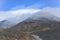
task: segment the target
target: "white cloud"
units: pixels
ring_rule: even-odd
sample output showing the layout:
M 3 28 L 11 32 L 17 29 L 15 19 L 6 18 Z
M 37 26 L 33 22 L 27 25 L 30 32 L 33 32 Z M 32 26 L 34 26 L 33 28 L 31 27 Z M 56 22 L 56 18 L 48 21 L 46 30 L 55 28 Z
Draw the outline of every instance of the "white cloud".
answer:
M 60 18 L 60 7 L 53 7 L 55 8 L 49 7 L 45 7 L 47 8 L 44 8 L 40 11 L 47 13 L 49 13 Z
M 16 13 L 16 15 L 18 14 L 22 15 L 20 14 L 24 14 L 31 13 L 29 14 L 34 13 L 41 10 L 37 9 L 21 9 L 19 10 L 14 11 L 11 13 L 15 15 Z
M 20 16 L 24 14 L 30 14 L 40 11 L 39 9 L 17 9 L 19 10 L 15 10 L 5 11 L 0 12 L 0 21 L 5 19 L 10 18 L 17 16 Z
M 20 15 L 20 16 L 24 14 L 31 14 L 36 12 L 40 12 L 38 11 L 46 13 L 50 13 L 58 17 L 60 17 L 60 7 L 50 8 L 52 7 L 45 7 L 47 8 L 39 9 L 20 9 L 7 11 L 3 12 L 4 11 L 0 12 L 0 21 L 8 18 L 12 18 L 12 17 Z
M 2 16 L 0 16 L 0 20 L 4 20 L 5 18 Z
M 17 6 L 13 8 L 8 12 L 15 15 L 19 15 L 18 14 L 20 15 L 23 14 L 30 13 L 30 14 L 41 10 L 39 9 L 42 5 L 39 3 L 35 3 L 29 6 L 23 5 Z
M 60 7 L 54 7 L 56 8 L 47 7 L 42 9 L 38 9 L 44 5 L 39 3 L 34 3 L 36 4 L 32 4 L 31 6 L 20 5 L 22 6 L 17 6 L 8 11 L 4 11 L 0 12 L 0 20 L 9 18 L 15 16 L 26 14 L 29 14 L 27 13 L 31 14 L 36 12 L 40 12 L 38 11 L 43 12 L 47 12 L 57 16 L 58 17 L 60 17 Z

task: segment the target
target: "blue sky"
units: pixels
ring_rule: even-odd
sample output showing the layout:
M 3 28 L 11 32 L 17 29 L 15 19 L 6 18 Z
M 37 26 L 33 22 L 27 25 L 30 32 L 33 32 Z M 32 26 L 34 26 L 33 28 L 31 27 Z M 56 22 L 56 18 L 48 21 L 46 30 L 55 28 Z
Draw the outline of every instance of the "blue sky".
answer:
M 35 8 L 39 8 L 39 9 L 47 7 L 60 7 L 60 0 L 0 0 L 0 11 L 7 11 L 12 9 L 16 7 L 16 9 L 21 8 L 26 8 L 24 7 Z M 33 7 L 28 7 L 32 5 Z M 36 5 L 35 6 L 35 4 L 36 4 Z
M 24 14 L 30 13 L 31 14 L 35 12 L 41 12 L 41 11 L 45 13 L 47 12 L 53 14 L 55 16 L 59 17 L 60 19 L 60 0 L 0 0 L 0 20 L 3 20 L 8 18 L 12 18 L 12 17 Z

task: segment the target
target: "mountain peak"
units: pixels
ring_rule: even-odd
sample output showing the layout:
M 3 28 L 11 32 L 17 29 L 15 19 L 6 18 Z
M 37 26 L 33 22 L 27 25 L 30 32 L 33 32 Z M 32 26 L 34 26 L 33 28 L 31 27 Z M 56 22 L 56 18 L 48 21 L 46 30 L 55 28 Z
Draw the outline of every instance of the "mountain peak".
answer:
M 48 12 L 37 12 L 33 14 L 32 15 L 30 18 L 36 20 L 41 20 L 42 18 L 46 18 L 50 20 L 53 20 L 60 21 L 60 18 L 57 17 Z

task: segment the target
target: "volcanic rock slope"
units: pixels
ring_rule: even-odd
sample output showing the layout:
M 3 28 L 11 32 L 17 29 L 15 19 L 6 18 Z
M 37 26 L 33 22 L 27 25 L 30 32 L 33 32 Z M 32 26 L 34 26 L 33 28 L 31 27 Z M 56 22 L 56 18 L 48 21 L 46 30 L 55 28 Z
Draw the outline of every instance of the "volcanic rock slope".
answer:
M 32 16 L 22 22 L 19 23 L 14 26 L 10 27 L 12 28 L 4 29 L 4 30 L 0 32 L 0 39 L 5 40 L 5 39 L 8 40 L 19 40 L 25 36 L 27 32 L 28 33 L 33 34 L 40 36 L 43 40 L 60 40 L 60 23 L 59 18 L 58 18 L 54 16 L 48 16 L 48 18 L 45 14 L 43 18 L 43 16 L 37 16 L 38 14 L 33 14 Z M 39 15 L 40 15 L 41 14 L 39 14 Z
M 18 30 L 24 33 L 30 32 L 29 33 L 38 35 L 44 40 L 60 40 L 60 23 L 59 18 L 56 17 L 51 15 L 50 16 L 46 16 L 46 14 L 43 16 L 37 16 L 40 15 L 39 13 L 37 14 L 33 14 L 31 17 L 20 23 L 19 23 L 16 25 L 10 28 L 10 30 Z M 42 12 L 42 14 L 43 14 L 43 13 Z

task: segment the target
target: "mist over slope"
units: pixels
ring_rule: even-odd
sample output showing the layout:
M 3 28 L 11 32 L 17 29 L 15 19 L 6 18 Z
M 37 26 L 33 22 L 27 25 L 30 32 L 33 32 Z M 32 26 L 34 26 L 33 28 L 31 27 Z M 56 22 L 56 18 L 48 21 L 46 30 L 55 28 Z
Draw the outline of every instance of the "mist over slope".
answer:
M 54 21 L 60 21 L 60 18 L 59 18 L 52 14 L 48 12 L 37 12 L 33 14 L 30 18 L 34 20 L 45 20 L 43 19 L 54 20 L 52 21 L 56 20 Z
M 42 40 L 60 40 L 59 36 L 60 37 L 60 21 L 59 21 L 59 18 L 55 16 L 53 16 L 54 15 L 50 16 L 47 14 L 48 16 L 46 16 L 46 14 L 43 13 L 44 15 L 43 16 L 37 16 L 40 15 L 40 12 L 36 12 L 36 14 L 35 13 L 34 14 L 32 14 L 30 17 L 20 23 L 17 24 L 6 30 L 12 30 L 13 31 L 13 30 L 19 31 L 19 32 L 21 31 L 22 33 L 34 34 L 40 36 L 38 39 L 39 40 L 39 39 L 41 36 Z M 32 15 L 34 15 L 33 17 Z M 52 18 L 52 17 L 54 17 Z M 56 19 L 58 19 L 56 20 Z M 42 15 L 42 14 L 41 14 Z M 51 14 L 50 14 L 51 15 Z M 53 19 L 54 18 L 54 19 Z M 37 37 L 36 37 L 37 38 Z M 58 37 L 58 38 L 57 38 Z
M 5 15 L 5 19 L 0 21 L 0 27 L 3 27 L 4 28 L 5 25 L 5 28 L 9 27 L 8 28 L 12 26 L 13 26 L 21 22 L 22 22 L 26 20 L 28 21 L 27 19 L 31 20 L 32 19 L 32 20 L 43 20 L 44 22 L 47 22 L 49 19 L 50 21 L 60 21 L 60 18 L 59 18 L 49 12 L 49 11 L 45 11 L 43 10 L 42 11 L 38 9 L 36 10 L 35 9 L 33 10 L 33 9 L 25 9 L 25 10 L 23 9 L 21 10 L 11 12 L 11 11 L 7 12 L 7 15 Z M 11 14 L 9 14 L 10 12 Z M 2 17 L 3 19 L 4 17 Z M 2 21 L 4 21 L 3 23 Z M 6 21 L 3 20 L 6 20 Z M 3 15 L 4 16 L 4 15 Z
M 38 11 L 30 14 L 29 15 L 30 11 L 29 13 L 24 13 L 26 14 L 19 15 L 19 13 L 11 17 L 10 17 L 6 20 L 1 21 L 0 23 L 1 25 L 0 26 L 4 28 L 7 28 L 7 29 L 1 31 L 0 36 L 1 34 L 0 38 L 1 36 L 3 39 L 7 39 L 9 36 L 9 39 L 13 40 L 14 37 L 14 39 L 18 39 L 18 40 L 22 38 L 24 38 L 22 39 L 26 38 L 26 35 L 28 35 L 28 37 L 32 36 L 24 33 L 28 33 L 27 32 L 32 34 L 36 34 L 36 35 L 40 36 L 40 37 L 36 38 L 39 40 L 40 38 L 41 37 L 43 40 L 56 40 L 54 39 L 59 40 L 60 40 L 59 36 L 60 38 L 60 33 L 59 35 L 60 31 L 59 32 L 60 28 L 60 18 L 57 17 L 49 12 L 44 11 L 46 12 L 44 12 Z M 7 26 L 5 27 L 3 26 Z M 9 29 L 9 27 L 10 27 L 10 28 Z M 57 34 L 58 34 L 58 35 L 57 36 Z M 24 35 L 25 35 L 25 36 L 24 37 Z M 4 37 L 2 37 L 2 36 L 3 36 Z M 56 38 L 57 37 L 59 38 Z M 8 26 L 8 28 L 7 27 Z
M 11 12 L 11 11 L 7 12 L 5 15 L 2 15 L 2 19 L 4 20 L 0 20 L 0 25 L 1 23 L 0 27 L 5 28 L 7 28 L 8 26 L 8 28 L 12 26 L 17 24 L 18 23 L 23 21 L 30 17 L 33 13 L 40 11 L 40 10 L 27 9 L 24 9 L 16 11 Z M 11 14 L 8 13 L 10 12 Z M 16 12 L 16 13 L 15 14 L 15 12 Z M 5 20 L 6 20 L 6 21 L 5 22 Z M 3 23 L 3 21 L 4 21 L 4 22 Z

